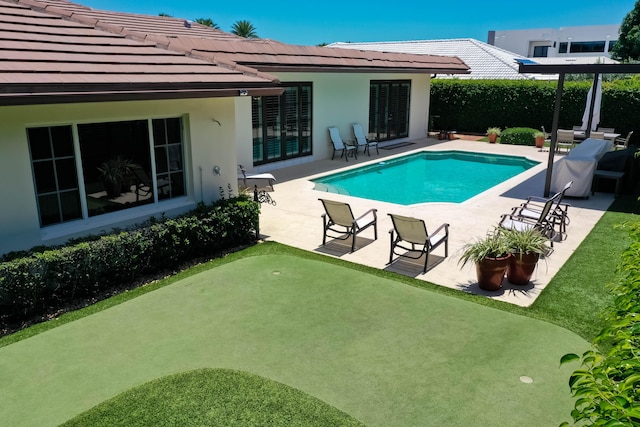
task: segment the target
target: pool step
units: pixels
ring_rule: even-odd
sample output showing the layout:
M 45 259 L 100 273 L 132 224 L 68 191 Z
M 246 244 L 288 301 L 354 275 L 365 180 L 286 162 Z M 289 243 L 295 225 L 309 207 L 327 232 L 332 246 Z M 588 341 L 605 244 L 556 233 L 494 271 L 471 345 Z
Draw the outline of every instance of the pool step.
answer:
M 347 190 L 342 187 L 324 183 L 315 183 L 314 188 L 314 190 L 335 193 L 337 194 L 350 195 L 350 194 Z

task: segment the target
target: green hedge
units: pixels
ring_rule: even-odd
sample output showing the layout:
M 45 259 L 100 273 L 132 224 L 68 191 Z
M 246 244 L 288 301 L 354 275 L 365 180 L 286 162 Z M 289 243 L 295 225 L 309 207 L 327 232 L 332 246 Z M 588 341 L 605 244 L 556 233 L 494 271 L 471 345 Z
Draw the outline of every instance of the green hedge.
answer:
M 534 135 L 538 130 L 531 128 L 515 127 L 513 128 L 508 128 L 501 132 L 501 136 L 500 143 L 503 144 L 521 145 L 534 146 L 535 144 L 535 139 Z
M 23 317 L 41 314 L 53 307 L 61 307 L 73 299 L 90 297 L 129 284 L 143 276 L 174 268 L 191 258 L 213 255 L 222 250 L 255 241 L 259 218 L 260 205 L 244 196 L 222 200 L 210 206 L 201 205 L 189 214 L 174 218 L 153 219 L 135 229 L 87 239 L 81 242 L 39 252 L 7 262 L 0 263 L 0 312 L 6 317 Z
M 570 413 L 576 425 L 640 426 L 640 222 L 636 222 L 630 226 L 631 245 L 622 255 L 619 268 L 621 275 L 619 281 L 609 287 L 615 295 L 614 306 L 604 313 L 605 327 L 594 341 L 609 351 L 587 351 L 581 357 L 575 354 L 564 355 L 560 363 L 576 360 L 581 360 L 582 366 L 571 375 L 569 382 L 572 394 L 576 398 L 574 410 Z M 561 425 L 568 426 L 568 422 Z
M 556 81 L 507 80 L 454 80 L 437 79 L 432 81 L 430 114 L 432 115 L 434 129 L 454 130 L 464 132 L 484 133 L 488 127 L 510 128 L 515 127 L 529 127 L 539 130 L 542 125 L 549 132 L 552 124 L 557 85 Z M 640 111 L 640 83 L 636 78 L 603 83 L 603 90 L 600 126 L 614 128 L 623 135 L 634 129 L 638 130 L 638 120 L 637 111 Z M 586 98 L 591 82 L 565 82 L 559 121 L 559 128 L 571 128 L 582 123 L 582 117 L 586 103 Z

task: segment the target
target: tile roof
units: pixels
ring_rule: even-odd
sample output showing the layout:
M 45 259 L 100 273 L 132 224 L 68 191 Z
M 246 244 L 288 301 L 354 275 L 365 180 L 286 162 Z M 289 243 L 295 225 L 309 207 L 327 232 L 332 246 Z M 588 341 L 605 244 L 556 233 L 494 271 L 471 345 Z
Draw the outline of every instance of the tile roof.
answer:
M 96 27 L 142 40 L 153 41 L 169 49 L 180 52 L 187 52 L 197 57 L 222 64 L 239 64 L 265 72 L 282 71 L 304 71 L 343 72 L 350 71 L 430 73 L 442 72 L 457 73 L 468 73 L 468 67 L 457 58 L 431 56 L 427 55 L 402 55 L 391 53 L 373 53 L 365 51 L 355 51 L 347 53 L 324 47 L 291 45 L 267 39 L 247 39 L 182 19 L 98 10 L 87 7 L 64 0 L 20 0 L 20 3 L 38 4 L 47 11 L 63 14 L 73 20 L 90 23 Z
M 340 72 L 467 73 L 469 68 L 458 58 L 417 54 L 384 53 L 361 50 L 341 50 L 324 47 L 290 45 L 267 39 L 246 39 L 183 19 L 98 10 L 65 0 L 0 0 L 0 105 L 36 103 L 213 96 L 237 96 L 239 89 L 249 89 L 251 94 L 259 95 L 281 91 L 277 77 L 267 73 L 279 71 Z
M 84 99 L 90 95 L 92 100 L 103 99 L 120 99 L 128 96 L 134 99 L 161 97 L 230 96 L 238 94 L 238 89 L 260 88 L 264 90 L 278 84 L 276 77 L 234 65 L 218 66 L 184 53 L 156 47 L 156 42 L 135 40 L 115 31 L 104 29 L 86 19 L 67 19 L 62 12 L 51 13 L 53 2 L 0 0 L 0 105 L 42 102 L 61 102 Z
M 518 64 L 515 59 L 526 59 L 514 53 L 496 47 L 471 38 L 461 38 L 459 39 L 425 40 L 386 42 L 354 43 L 333 43 L 328 46 L 335 48 L 382 51 L 391 52 L 399 52 L 419 54 L 455 56 L 463 60 L 470 68 L 471 73 L 464 75 L 447 75 L 447 73 L 440 73 L 438 78 L 484 79 L 557 79 L 557 75 L 522 74 L 518 73 Z

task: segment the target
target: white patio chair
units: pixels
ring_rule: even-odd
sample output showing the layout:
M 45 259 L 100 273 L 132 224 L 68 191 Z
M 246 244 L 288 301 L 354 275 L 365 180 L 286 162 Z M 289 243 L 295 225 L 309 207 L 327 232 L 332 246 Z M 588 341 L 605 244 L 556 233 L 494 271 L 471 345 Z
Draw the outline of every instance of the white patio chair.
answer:
M 331 141 L 333 145 L 334 149 L 332 156 L 332 161 L 337 151 L 341 151 L 341 157 L 345 156 L 344 157 L 347 162 L 349 153 L 353 153 L 354 156 L 357 160 L 357 146 L 345 142 L 341 137 L 339 131 L 336 127 L 329 127 L 328 129 L 330 136 Z
M 378 146 L 378 142 L 375 140 L 371 140 L 366 137 L 364 133 L 363 129 L 361 125 L 357 123 L 352 125 L 357 147 L 363 147 L 363 153 L 366 152 L 370 157 L 370 148 L 375 147 L 377 155 L 379 153 Z
M 627 148 L 629 143 L 629 141 L 634 131 L 630 131 L 627 136 L 626 138 L 619 137 L 615 139 L 614 144 L 614 150 L 623 149 Z

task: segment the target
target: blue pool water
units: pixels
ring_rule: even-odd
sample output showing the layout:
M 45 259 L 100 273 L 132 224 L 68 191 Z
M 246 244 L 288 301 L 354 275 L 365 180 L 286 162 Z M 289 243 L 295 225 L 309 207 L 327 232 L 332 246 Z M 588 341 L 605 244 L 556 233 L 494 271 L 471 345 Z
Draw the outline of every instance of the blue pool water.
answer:
M 502 155 L 449 151 L 422 152 L 389 160 L 347 171 L 322 177 L 314 180 L 316 190 L 342 194 L 405 205 L 429 202 L 445 202 L 460 203 L 538 164 L 537 162 L 521 157 Z

